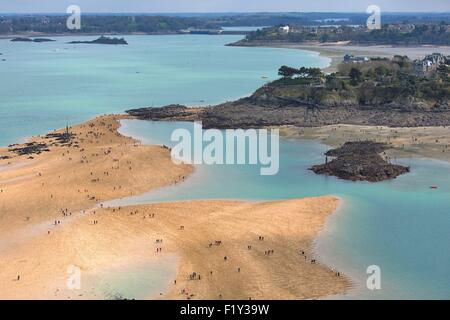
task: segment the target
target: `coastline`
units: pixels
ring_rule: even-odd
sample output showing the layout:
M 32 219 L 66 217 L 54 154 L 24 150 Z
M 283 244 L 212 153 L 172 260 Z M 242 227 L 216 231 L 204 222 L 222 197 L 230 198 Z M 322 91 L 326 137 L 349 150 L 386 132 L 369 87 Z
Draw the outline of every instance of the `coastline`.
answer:
M 430 158 L 450 162 L 450 127 L 394 127 L 341 124 L 318 127 L 305 127 L 283 126 L 277 127 L 280 131 L 280 135 L 286 138 L 317 140 L 331 147 L 339 147 L 344 143 L 350 141 L 362 141 L 367 140 L 389 144 L 390 149 L 385 151 L 385 157 L 391 160 L 402 158 Z
M 0 161 L 0 165 L 7 165 L 0 173 L 2 224 L 0 228 L 0 267 L 1 299 L 82 299 L 99 298 L 91 278 L 80 292 L 65 289 L 68 266 L 79 266 L 83 274 L 90 275 L 120 266 L 150 265 L 166 254 L 179 256 L 177 283 L 161 298 L 168 299 L 212 299 L 229 298 L 282 299 L 317 298 L 343 292 L 347 289 L 347 281 L 344 276 L 338 277 L 326 267 L 311 262 L 299 254 L 299 242 L 310 260 L 309 246 L 327 218 L 333 212 L 339 202 L 336 198 L 328 197 L 260 203 L 229 201 L 194 201 L 154 204 L 117 208 L 97 208 L 101 202 L 144 192 L 181 181 L 193 171 L 191 165 L 175 166 L 171 161 L 168 149 L 160 146 L 146 146 L 131 138 L 120 135 L 117 131 L 122 114 L 99 117 L 68 129 L 75 136 L 69 145 L 52 144 L 55 140 L 46 136 L 33 137 L 27 142 L 44 143 L 51 150 L 29 155 L 16 156 L 0 148 L 0 155 L 8 154 L 12 158 Z M 187 274 L 196 270 L 204 274 L 203 280 L 190 281 Z M 155 252 L 155 239 L 164 239 L 164 254 Z M 223 246 L 209 250 L 207 243 L 220 238 L 224 240 Z M 265 249 L 275 250 L 273 259 L 263 254 Z M 259 243 L 257 233 L 266 233 L 267 240 Z M 209 268 L 216 269 L 219 275 L 208 278 Z M 270 219 L 265 217 L 273 211 L 284 212 Z M 205 254 L 216 257 L 205 265 Z M 195 296 L 180 294 L 181 287 Z M 248 253 L 247 245 L 255 247 Z M 51 133 L 62 134 L 63 129 Z M 220 287 L 220 293 L 211 289 Z M 223 255 L 229 256 L 224 264 Z M 273 218 L 280 222 L 274 225 Z
M 195 295 L 190 299 L 203 299 L 205 298 L 216 299 L 220 298 L 217 291 L 213 291 L 211 283 L 215 286 L 225 283 L 233 278 L 233 284 L 247 281 L 250 284 L 244 288 L 240 287 L 234 288 L 224 285 L 220 293 L 224 299 L 229 298 L 231 299 L 240 292 L 244 292 L 247 296 L 239 296 L 239 298 L 246 299 L 250 297 L 257 299 L 271 299 L 271 296 L 259 296 L 254 292 L 266 292 L 266 290 L 275 290 L 279 296 L 274 299 L 294 299 L 295 297 L 310 298 L 323 298 L 329 295 L 339 294 L 348 289 L 348 281 L 344 283 L 340 281 L 347 281 L 344 277 L 337 279 L 339 283 L 335 283 L 333 278 L 326 278 L 332 281 L 328 284 L 319 284 L 319 290 L 323 295 L 309 293 L 313 291 L 316 292 L 317 288 L 314 283 L 302 283 L 301 285 L 306 287 L 305 291 L 295 291 L 295 296 L 292 296 L 291 283 L 291 274 L 287 274 L 277 275 L 277 280 L 285 281 L 283 285 L 271 287 L 267 284 L 259 282 L 251 282 L 248 274 L 243 276 L 245 267 L 239 266 L 243 268 L 242 273 L 237 276 L 232 270 L 236 271 L 237 264 L 233 264 L 229 270 L 218 263 L 222 263 L 223 252 L 230 252 L 230 256 L 234 256 L 234 252 L 238 253 L 239 257 L 238 261 L 244 261 L 249 263 L 258 265 L 258 267 L 255 273 L 261 272 L 261 276 L 263 280 L 270 276 L 264 277 L 265 267 L 259 267 L 262 262 L 265 266 L 264 258 L 257 257 L 252 260 L 240 259 L 242 252 L 242 247 L 245 249 L 245 244 L 241 243 L 243 246 L 235 247 L 233 243 L 232 247 L 227 247 L 219 253 L 214 252 L 216 260 L 213 267 L 218 269 L 223 276 L 218 279 L 205 277 L 203 275 L 208 273 L 208 268 L 213 265 L 203 265 L 201 261 L 204 256 L 204 253 L 208 254 L 202 246 L 205 242 L 214 240 L 215 238 L 195 239 L 197 257 L 191 258 L 183 252 L 191 252 L 192 247 L 185 247 L 182 242 L 180 245 L 178 236 L 173 238 L 166 247 L 167 242 L 165 235 L 170 234 L 172 238 L 174 233 L 180 233 L 180 237 L 186 236 L 177 229 L 178 226 L 172 220 L 166 219 L 162 222 L 158 218 L 157 226 L 143 227 L 142 220 L 148 220 L 149 216 L 145 217 L 155 212 L 162 212 L 171 217 L 176 217 L 174 221 L 179 221 L 188 226 L 185 222 L 185 216 L 182 217 L 178 215 L 193 214 L 203 216 L 206 218 L 213 215 L 215 220 L 219 216 L 224 215 L 227 219 L 231 217 L 241 218 L 234 215 L 235 208 L 238 212 L 242 206 L 246 210 L 255 210 L 256 215 L 263 214 L 270 206 L 270 210 L 285 211 L 287 207 L 295 206 L 302 207 L 299 199 L 299 202 L 294 204 L 279 201 L 277 204 L 271 203 L 264 203 L 260 204 L 261 208 L 257 204 L 228 201 L 208 201 L 167 203 L 167 207 L 162 208 L 159 204 L 146 205 L 122 208 L 128 211 L 117 214 L 112 214 L 114 209 L 87 209 L 87 214 L 78 213 L 74 223 L 71 222 L 61 228 L 57 227 L 57 232 L 53 232 L 58 240 L 47 241 L 44 234 L 46 230 L 35 238 L 27 238 L 21 243 L 14 247 L 18 250 L 23 249 L 19 254 L 8 252 L 6 257 L 12 261 L 14 267 L 20 266 L 15 269 L 9 269 L 10 273 L 4 279 L 0 273 L 1 279 L 6 283 L 16 285 L 13 279 L 15 270 L 20 268 L 24 265 L 22 253 L 34 257 L 30 263 L 41 264 L 40 257 L 47 257 L 50 262 L 54 263 L 60 268 L 55 272 L 59 278 L 55 283 L 43 282 L 53 280 L 48 278 L 41 282 L 36 278 L 31 279 L 32 283 L 59 290 L 64 286 L 64 280 L 66 279 L 65 266 L 72 261 L 73 256 L 77 258 L 77 265 L 80 264 L 83 271 L 96 270 L 102 271 L 114 267 L 115 263 L 120 264 L 120 262 L 114 260 L 119 257 L 132 265 L 143 263 L 151 263 L 158 260 L 158 257 L 148 257 L 147 254 L 153 252 L 154 248 L 152 246 L 154 238 L 160 236 L 164 237 L 164 254 L 181 253 L 181 258 L 188 262 L 180 263 L 176 286 L 168 285 L 169 291 L 158 297 L 165 299 L 181 299 L 186 298 L 186 294 L 180 294 L 180 290 L 188 288 L 187 292 Z M 429 156 L 431 150 L 433 153 L 433 158 L 443 156 L 448 158 L 449 154 L 439 149 L 440 146 L 444 147 L 448 142 L 448 128 L 440 127 L 400 128 L 395 128 L 368 126 L 337 125 L 335 126 L 329 126 L 313 128 L 286 128 L 282 127 L 281 133 L 286 137 L 291 138 L 310 139 L 319 140 L 329 145 L 338 145 L 346 139 L 362 139 L 367 136 L 377 136 L 382 132 L 380 140 L 392 143 L 395 147 L 391 157 L 397 157 L 408 155 L 414 157 L 418 155 Z M 0 180 L 0 189 L 2 182 L 7 181 L 7 185 L 21 185 L 24 189 L 25 182 L 32 177 L 30 172 L 37 173 L 36 167 L 32 168 L 25 167 L 21 168 L 20 175 L 18 170 L 10 170 L 2 171 L 1 164 L 9 161 L 0 161 L 0 179 L 5 172 L 7 177 L 4 181 Z M 88 295 L 93 292 L 86 292 L 81 295 L 74 295 L 73 293 L 60 291 L 50 292 L 49 289 L 46 293 L 49 298 L 62 299 L 82 299 L 96 297 Z M 75 245 L 67 254 L 61 261 L 51 260 L 50 254 L 48 250 L 52 249 L 52 255 L 65 247 L 64 243 L 74 243 Z M 305 274 L 304 282 L 310 277 L 315 277 L 323 272 L 324 277 L 329 277 L 330 270 L 320 265 L 316 265 L 318 269 Z M 19 288 L 19 297 L 23 293 L 30 294 L 25 298 L 32 298 L 38 291 L 33 291 L 34 288 L 25 286 Z M 288 251 L 283 251 L 283 263 L 290 265 L 292 261 L 290 256 L 296 253 L 293 247 Z M 197 281 L 188 280 L 187 275 L 192 272 L 198 270 L 202 276 L 202 281 Z M 313 242 L 319 231 L 318 230 L 310 240 L 306 241 L 304 247 L 308 248 L 312 248 L 310 255 L 315 255 Z M 273 231 L 276 236 L 282 236 L 290 232 L 291 224 L 289 227 L 283 226 L 286 230 L 282 232 L 278 230 Z M 419 140 L 415 143 L 408 145 L 407 137 L 411 137 L 412 132 Z M 192 230 L 199 230 L 211 235 L 210 230 L 204 226 L 205 229 L 196 229 L 201 227 L 193 224 Z M 283 241 L 282 237 L 274 242 L 271 248 L 276 247 L 277 254 L 282 248 L 278 249 L 279 241 Z M 42 159 L 34 159 L 28 162 L 32 163 L 39 161 L 43 162 L 49 160 L 44 153 Z M 228 226 L 230 224 L 229 220 L 217 220 L 215 227 L 222 227 L 222 225 L 217 225 L 218 221 L 222 221 L 224 225 Z M 92 228 L 92 223 L 93 219 L 100 219 L 100 224 Z M 130 218 L 129 209 L 138 211 L 134 218 Z M 104 226 L 112 227 L 116 234 L 109 233 Z M 50 264 L 43 266 L 49 270 L 55 271 L 54 266 Z M 134 148 L 139 148 L 140 143 L 130 138 L 126 138 L 131 140 L 133 144 L 138 144 Z M 47 169 L 56 163 L 51 159 L 49 165 L 44 168 Z M 264 231 L 267 226 L 262 224 L 257 226 Z M 141 190 L 131 191 L 135 194 L 149 190 Z M 129 239 L 126 239 L 131 232 L 136 235 Z M 175 177 L 172 183 L 183 180 L 179 178 Z M 25 267 L 26 272 L 35 272 L 30 268 Z M 407 148 L 402 147 L 402 141 L 406 142 Z M 46 220 L 40 221 L 46 223 L 50 221 L 46 215 Z M 187 213 L 184 209 L 184 206 L 190 208 Z M 90 252 L 77 252 L 85 250 L 86 247 Z M 112 116 L 114 118 L 119 119 L 123 116 Z M 430 130 L 438 130 L 430 135 Z M 330 217 L 330 213 L 323 219 L 325 220 Z M 397 130 L 405 130 L 405 132 L 394 132 Z M 231 234 L 225 232 L 224 236 L 230 236 Z M 25 180 L 13 180 L 18 177 Z M 294 212 L 287 212 L 287 214 L 294 215 Z M 73 236 L 71 234 L 77 235 L 81 240 Z M 298 132 L 306 129 L 309 132 Z M 432 142 L 437 138 L 439 143 Z M 67 217 L 63 217 L 64 221 L 68 221 Z M 39 256 L 35 251 L 43 253 Z M 130 225 L 130 219 L 135 219 Z M 38 242 L 43 239 L 43 245 Z M 286 286 L 290 290 L 283 290 Z M 249 277 L 242 280 L 241 276 L 245 277 Z M 101 197 L 102 201 L 108 199 Z M 146 257 L 141 257 L 144 252 Z M 102 145 L 103 151 L 106 147 Z M 2 251 L 0 245 L 0 256 Z M 277 269 L 280 266 L 274 265 Z M 133 170 L 135 166 L 133 160 Z M 43 167 L 38 167 L 39 171 Z M 27 225 L 29 220 L 25 220 Z M 199 221 L 189 221 L 190 223 Z M 5 229 L 0 228 L 0 232 Z M 168 185 L 163 183 L 161 186 Z M 201 266 L 197 269 L 196 265 Z M 31 212 L 32 209 L 26 209 Z M 111 264 L 112 259 L 115 262 Z M 22 218 L 27 219 L 24 215 Z M 125 196 L 129 196 L 128 192 Z M 89 227 L 89 231 L 85 232 Z M 115 246 L 120 243 L 117 248 Z M 100 139 L 103 139 L 100 134 Z M 310 227 L 313 229 L 317 227 Z
M 242 45 L 238 44 L 231 46 L 256 47 L 281 48 L 314 51 L 325 57 L 331 58 L 331 65 L 323 69 L 324 72 L 331 73 L 336 72 L 338 64 L 342 62 L 345 54 L 358 55 L 363 55 L 370 58 L 373 57 L 391 58 L 395 55 L 406 55 L 412 59 L 416 59 L 423 58 L 426 54 L 430 54 L 434 52 L 441 52 L 446 55 L 450 55 L 450 46 L 434 46 L 430 45 L 416 46 L 400 46 L 378 45 L 350 45 L 345 42 L 341 43 L 307 43 L 303 44 L 295 43 L 270 43 L 262 41 L 254 43 Z

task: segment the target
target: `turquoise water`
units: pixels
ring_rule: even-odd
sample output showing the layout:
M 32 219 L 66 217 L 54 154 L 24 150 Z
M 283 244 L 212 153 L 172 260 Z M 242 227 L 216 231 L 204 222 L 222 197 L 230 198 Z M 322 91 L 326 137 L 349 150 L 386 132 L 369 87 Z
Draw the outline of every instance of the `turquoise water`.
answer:
M 136 300 L 153 299 L 157 298 L 162 294 L 166 293 L 177 274 L 177 256 L 165 255 L 149 261 L 141 262 L 136 264 L 114 267 L 92 273 L 88 273 L 83 277 L 84 287 L 90 288 L 91 293 L 97 298 L 111 300 L 136 299 Z
M 0 146 L 16 142 L 29 136 L 65 126 L 66 121 L 76 123 L 103 113 L 121 112 L 128 108 L 175 103 L 195 105 L 221 102 L 248 94 L 264 83 L 263 75 L 275 79 L 278 67 L 282 65 L 326 66 L 329 61 L 313 53 L 282 49 L 223 47 L 225 43 L 236 41 L 240 36 L 126 36 L 130 46 L 70 45 L 64 43 L 74 38 L 58 37 L 55 43 L 15 43 L 0 39 L 0 61 L 0 88 Z M 375 184 L 353 183 L 315 175 L 306 169 L 311 165 L 322 162 L 326 147 L 316 142 L 287 140 L 281 139 L 280 173 L 275 176 L 259 176 L 259 167 L 245 166 L 199 166 L 195 174 L 184 183 L 125 201 L 125 203 L 208 198 L 251 199 L 268 200 L 332 194 L 339 196 L 345 201 L 338 213 L 329 220 L 327 227 L 316 244 L 322 260 L 351 276 L 355 281 L 355 287 L 346 298 L 450 298 L 450 249 L 450 164 L 430 160 L 401 160 L 412 167 L 413 172 L 394 181 Z M 121 130 L 146 142 L 167 144 L 172 130 L 190 124 L 124 121 Z M 382 273 L 382 291 L 372 292 L 364 288 L 366 267 L 373 264 L 380 265 Z M 114 292 L 125 290 L 128 295 L 140 297 L 149 292 L 148 288 L 121 287 L 129 280 L 119 277 L 108 281 Z M 430 190 L 429 185 L 440 185 L 438 190 Z M 81 40 L 96 37 L 76 37 Z
M 316 175 L 307 169 L 312 165 L 324 161 L 323 153 L 328 148 L 318 142 L 280 139 L 280 172 L 274 176 L 259 176 L 259 166 L 243 165 L 200 165 L 192 177 L 183 183 L 138 196 L 108 203 L 114 205 L 193 199 L 241 199 L 264 200 L 283 199 L 332 194 L 344 199 L 338 213 L 328 221 L 326 230 L 319 237 L 316 246 L 321 260 L 351 276 L 355 283 L 349 294 L 340 298 L 450 299 L 450 267 L 450 163 L 424 159 L 403 159 L 398 162 L 412 167 L 412 172 L 393 181 L 377 183 L 352 182 Z M 145 143 L 174 145 L 170 140 L 170 134 L 174 129 L 185 128 L 192 131 L 192 124 L 123 120 L 120 132 L 139 139 Z M 366 268 L 371 265 L 378 265 L 381 269 L 381 290 L 371 291 L 366 288 Z M 430 185 L 439 185 L 439 190 L 430 189 Z
M 162 36 L 125 36 L 129 46 L 85 45 L 70 45 L 65 43 L 74 40 L 91 40 L 97 37 L 53 37 L 58 41 L 46 43 L 24 43 L 0 40 L 0 94 L 0 147 L 36 134 L 45 133 L 56 128 L 64 127 L 67 123 L 78 123 L 99 114 L 121 112 L 129 108 L 176 103 L 195 105 L 213 104 L 244 96 L 254 91 L 266 81 L 262 76 L 274 79 L 280 66 L 284 64 L 296 66 L 305 65 L 323 67 L 329 63 L 329 59 L 320 57 L 316 53 L 282 49 L 225 47 L 224 44 L 239 40 L 241 36 L 168 35 Z

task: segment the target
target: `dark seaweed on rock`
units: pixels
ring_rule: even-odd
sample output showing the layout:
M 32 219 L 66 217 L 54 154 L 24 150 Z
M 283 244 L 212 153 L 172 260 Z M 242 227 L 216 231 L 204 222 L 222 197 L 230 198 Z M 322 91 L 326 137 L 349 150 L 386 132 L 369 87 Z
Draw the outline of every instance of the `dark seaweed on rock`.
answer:
M 46 42 L 51 42 L 56 41 L 51 39 L 45 38 L 37 38 L 33 39 L 29 38 L 19 37 L 18 38 L 14 38 L 10 40 L 13 42 L 33 42 L 37 43 Z
M 231 128 L 257 128 L 269 126 L 291 125 L 301 127 L 311 127 L 342 124 L 401 127 L 436 126 L 450 126 L 450 107 L 444 106 L 430 110 L 425 109 L 411 108 L 405 105 L 394 106 L 390 105 L 374 107 L 368 107 L 351 104 L 347 105 L 317 105 L 310 102 L 295 98 L 286 97 L 275 92 L 273 87 L 266 86 L 261 88 L 249 97 L 204 108 L 195 113 L 189 112 L 188 107 L 177 105 L 171 105 L 159 108 L 144 108 L 128 110 L 126 112 L 141 119 L 150 120 L 195 121 L 202 121 L 204 128 L 226 129 Z
M 362 155 L 379 154 L 388 149 L 388 147 L 386 144 L 369 141 L 363 141 L 361 142 L 347 142 L 339 148 L 330 150 L 325 153 L 327 156 L 336 157 L 347 155 L 358 154 Z
M 31 143 L 27 143 L 23 146 L 9 149 L 10 152 L 13 152 L 19 155 L 39 154 L 43 152 L 47 152 L 51 150 L 49 150 L 47 145 L 42 143 L 38 143 L 32 142 Z
M 128 110 L 126 112 L 131 115 L 143 119 L 152 119 L 157 120 L 170 119 L 176 117 L 181 117 L 189 115 L 188 111 L 189 109 L 185 106 L 180 105 L 176 104 L 172 104 L 161 108 L 143 108 Z
M 342 179 L 354 181 L 363 181 L 376 182 L 393 179 L 402 174 L 408 173 L 411 168 L 398 165 L 394 165 L 389 163 L 378 154 L 389 148 L 384 144 L 368 141 L 361 141 L 359 142 L 346 142 L 342 147 L 328 151 L 325 155 L 331 156 L 336 158 L 321 165 L 316 165 L 310 168 L 314 173 L 331 176 L 335 176 Z
M 97 39 L 90 41 L 72 41 L 68 43 L 71 44 L 98 44 L 117 45 L 128 45 L 127 41 L 123 38 L 113 38 L 102 36 Z
M 55 141 L 61 144 L 63 144 L 70 143 L 70 142 L 75 136 L 74 134 L 66 132 L 62 133 L 51 133 L 46 135 L 45 138 L 50 139 L 55 139 Z

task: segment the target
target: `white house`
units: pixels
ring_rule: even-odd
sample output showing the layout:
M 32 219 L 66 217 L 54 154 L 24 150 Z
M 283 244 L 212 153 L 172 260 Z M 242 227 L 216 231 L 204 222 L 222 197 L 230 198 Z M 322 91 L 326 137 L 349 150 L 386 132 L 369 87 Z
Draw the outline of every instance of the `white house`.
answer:
M 280 31 L 284 32 L 285 33 L 289 33 L 290 29 L 290 27 L 288 26 L 283 26 L 285 27 L 280 27 Z

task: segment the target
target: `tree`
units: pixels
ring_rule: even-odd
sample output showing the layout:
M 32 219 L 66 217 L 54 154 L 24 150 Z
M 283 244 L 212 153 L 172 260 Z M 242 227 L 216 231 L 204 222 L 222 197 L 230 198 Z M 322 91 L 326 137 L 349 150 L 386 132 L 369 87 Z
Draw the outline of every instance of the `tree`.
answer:
M 354 85 L 358 84 L 361 80 L 362 76 L 362 72 L 358 69 L 356 68 L 352 68 L 349 73 L 349 77 L 351 78 L 352 85 Z
M 285 78 L 290 78 L 294 76 L 294 75 L 298 73 L 298 70 L 294 68 L 290 67 L 283 65 L 285 66 L 280 67 L 278 72 L 278 76 L 279 75 Z
M 448 81 L 450 76 L 450 66 L 449 66 L 445 64 L 440 64 L 437 69 L 437 73 L 440 78 L 444 81 Z
M 319 68 L 309 68 L 308 71 L 309 76 L 315 78 L 319 78 L 323 77 L 323 74 L 321 69 Z

